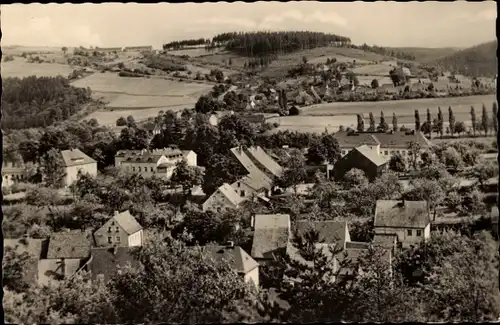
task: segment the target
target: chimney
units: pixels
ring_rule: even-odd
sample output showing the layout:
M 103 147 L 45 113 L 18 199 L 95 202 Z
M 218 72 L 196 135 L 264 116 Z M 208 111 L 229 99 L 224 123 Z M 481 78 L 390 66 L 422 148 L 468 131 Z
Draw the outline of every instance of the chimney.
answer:
M 114 216 L 118 215 L 119 213 L 120 212 L 115 210 L 114 212 Z

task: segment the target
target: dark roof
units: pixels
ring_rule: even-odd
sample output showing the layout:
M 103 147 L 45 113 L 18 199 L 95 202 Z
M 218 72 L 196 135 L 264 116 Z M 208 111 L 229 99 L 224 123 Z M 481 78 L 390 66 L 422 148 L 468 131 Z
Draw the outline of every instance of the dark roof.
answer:
M 340 147 L 343 148 L 345 147 L 350 148 L 358 147 L 362 145 L 378 145 L 379 141 L 372 134 L 364 133 L 349 133 L 346 131 L 339 131 L 334 134 L 334 138 L 338 141 Z
M 124 230 L 128 235 L 129 235 L 133 234 L 142 229 L 142 227 L 137 221 L 130 213 L 128 210 L 117 214 L 112 217 Z
M 69 150 L 62 150 L 61 153 L 62 158 L 66 167 L 96 163 L 96 161 L 82 152 L 80 149 L 71 149 Z
M 231 264 L 234 269 L 239 273 L 245 274 L 251 271 L 260 265 L 247 253 L 239 246 L 232 246 L 234 247 L 226 246 L 212 245 L 208 245 L 203 248 L 210 253 L 215 259 L 220 260 L 224 259 Z
M 118 267 L 125 267 L 129 262 L 132 267 L 137 267 L 139 263 L 137 259 L 136 260 L 131 252 L 133 248 L 125 247 L 113 247 L 111 248 L 92 248 L 91 252 L 92 258 L 89 263 L 89 267 L 93 281 L 95 280 L 98 274 L 104 275 L 104 280 L 108 281 L 112 276 L 116 274 Z
M 277 163 L 259 146 L 253 146 L 245 149 L 245 151 L 249 157 L 254 159 L 263 166 L 265 167 L 265 169 L 275 177 L 280 177 L 283 172 L 283 168 Z
M 346 236 L 347 222 L 331 221 L 317 221 L 301 220 L 296 222 L 295 227 L 296 232 L 301 235 L 311 229 L 317 230 L 319 234 L 320 243 L 330 244 L 339 243 L 343 247 L 346 240 Z
M 256 215 L 254 218 L 254 233 L 252 247 L 251 256 L 255 258 L 272 258 L 272 254 L 280 250 L 286 250 L 290 235 L 290 216 L 286 214 L 276 214 L 272 215 Z
M 405 202 L 394 200 L 377 200 L 376 205 L 374 224 L 375 227 L 390 227 L 403 228 L 407 227 L 422 228 L 426 227 L 430 222 L 430 216 L 426 201 L 403 201 Z
M 383 156 L 379 155 L 367 146 L 363 145 L 355 148 L 353 149 L 357 151 L 369 160 L 374 164 L 377 166 L 380 166 L 385 164 L 388 163 L 388 159 L 384 158 Z
M 90 253 L 90 246 L 91 242 L 89 238 L 87 233 L 80 231 L 74 231 L 70 232 L 64 232 L 52 233 L 50 237 L 47 258 L 52 259 L 66 258 L 71 259 L 79 259 L 88 257 Z
M 163 156 L 168 158 L 179 157 L 183 156 L 183 152 L 179 149 L 167 148 L 162 149 L 145 150 L 121 150 L 117 152 L 115 157 L 123 158 L 127 161 L 142 162 L 146 163 L 149 162 L 155 162 L 159 160 Z

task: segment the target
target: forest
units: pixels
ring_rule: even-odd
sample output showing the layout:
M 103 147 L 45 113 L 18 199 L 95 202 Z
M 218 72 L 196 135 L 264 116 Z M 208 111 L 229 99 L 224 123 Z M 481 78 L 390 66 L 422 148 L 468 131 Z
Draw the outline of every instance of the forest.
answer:
M 198 38 L 200 39 L 191 39 L 187 40 L 175 41 L 163 44 L 163 49 L 166 50 L 178 50 L 183 48 L 187 46 L 192 46 L 203 45 L 210 42 L 210 40 L 202 38 Z
M 90 89 L 77 88 L 70 85 L 69 81 L 65 78 L 61 76 L 55 77 L 38 77 L 32 76 L 25 78 L 4 78 L 3 83 L 2 106 L 2 120 L 1 124 L 3 129 L 21 129 L 35 127 L 45 127 L 53 124 L 56 122 L 66 120 L 71 116 L 83 109 L 85 105 L 92 101 Z

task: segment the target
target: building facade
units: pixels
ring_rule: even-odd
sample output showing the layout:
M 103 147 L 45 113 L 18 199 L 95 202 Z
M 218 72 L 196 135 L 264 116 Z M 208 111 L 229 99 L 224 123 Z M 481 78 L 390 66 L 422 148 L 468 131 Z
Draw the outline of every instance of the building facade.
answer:
M 65 174 L 64 185 L 68 186 L 75 182 L 78 178 L 79 172 L 95 177 L 97 176 L 97 162 L 93 159 L 85 154 L 79 149 L 61 150 L 61 154 L 64 164 Z
M 213 193 L 208 198 L 202 205 L 202 210 L 205 211 L 221 212 L 226 211 L 230 209 L 237 209 L 244 200 L 229 184 L 225 183 L 221 186 Z
M 116 212 L 108 221 L 94 233 L 94 239 L 97 247 L 108 247 L 112 246 L 125 247 L 135 247 L 142 246 L 143 242 L 143 231 L 142 227 L 130 213 L 128 210 L 121 213 Z

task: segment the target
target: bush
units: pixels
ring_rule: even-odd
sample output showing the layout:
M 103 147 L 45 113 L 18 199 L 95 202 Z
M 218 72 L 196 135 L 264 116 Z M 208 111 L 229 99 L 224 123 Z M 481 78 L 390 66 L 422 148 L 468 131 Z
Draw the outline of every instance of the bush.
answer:
M 3 60 L 5 62 L 13 61 L 14 59 L 15 58 L 11 55 L 6 55 Z
M 126 119 L 122 116 L 123 117 L 118 118 L 116 122 L 116 125 L 119 126 L 126 126 L 127 124 L 127 123 Z
M 295 106 L 292 106 L 289 111 L 289 115 L 292 116 L 296 116 L 300 114 L 300 110 Z

